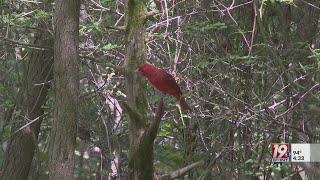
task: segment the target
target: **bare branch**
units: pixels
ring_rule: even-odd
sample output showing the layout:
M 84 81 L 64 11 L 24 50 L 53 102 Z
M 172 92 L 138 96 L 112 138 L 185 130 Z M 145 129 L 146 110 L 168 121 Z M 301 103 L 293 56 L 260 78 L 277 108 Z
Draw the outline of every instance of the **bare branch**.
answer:
M 297 102 L 298 103 L 296 103 L 284 112 L 278 115 L 276 115 L 275 119 L 276 119 L 288 113 L 293 110 L 296 106 L 300 104 L 307 94 L 313 90 L 313 89 L 317 88 L 320 84 L 318 83 L 317 83 L 313 86 L 301 96 Z
M 191 170 L 202 166 L 205 164 L 205 161 L 201 160 L 203 161 L 199 161 L 191 164 L 187 166 L 175 171 L 168 175 L 162 176 L 161 179 L 174 179 L 178 178 L 182 176 Z
M 48 46 L 42 46 L 34 44 L 23 43 L 18 41 L 13 40 L 2 36 L 0 36 L 0 39 L 2 39 L 10 43 L 11 44 L 13 44 L 21 46 L 27 48 L 39 50 L 53 50 L 53 48 Z
M 107 28 L 121 31 L 125 31 L 126 30 L 126 26 L 104 26 Z
M 147 17 L 150 17 L 154 15 L 155 14 L 159 13 L 159 10 L 154 10 L 147 12 Z
M 300 164 L 304 169 L 305 170 L 309 173 L 317 176 L 320 176 L 320 173 L 319 166 L 315 165 L 317 164 L 309 163 L 300 163 Z
M 153 143 L 153 142 L 156 137 L 159 127 L 162 116 L 163 118 L 164 112 L 164 107 L 163 98 L 161 98 L 160 102 L 158 104 L 157 112 L 155 116 L 148 129 L 145 132 L 147 137 L 148 136 L 150 139 L 151 143 Z
M 91 3 L 98 8 L 102 9 L 100 10 L 111 12 L 119 15 L 123 15 L 123 14 L 112 10 L 109 8 L 107 8 L 98 3 L 93 0 L 90 0 Z
M 320 7 L 317 6 L 311 3 L 307 2 L 303 0 L 300 1 L 318 10 L 320 10 Z
M 83 59 L 87 59 L 95 63 L 105 66 L 112 68 L 116 71 L 124 75 L 125 73 L 125 68 L 121 66 L 117 66 L 110 63 L 97 62 L 99 61 L 95 59 L 95 58 L 87 56 L 82 55 L 78 56 Z

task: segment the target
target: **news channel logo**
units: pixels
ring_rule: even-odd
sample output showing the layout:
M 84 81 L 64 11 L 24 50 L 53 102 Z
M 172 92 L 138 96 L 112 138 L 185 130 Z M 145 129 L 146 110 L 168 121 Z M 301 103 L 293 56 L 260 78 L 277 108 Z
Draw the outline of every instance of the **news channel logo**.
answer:
M 289 162 L 290 158 L 290 148 L 289 143 L 272 143 L 271 146 L 272 162 Z

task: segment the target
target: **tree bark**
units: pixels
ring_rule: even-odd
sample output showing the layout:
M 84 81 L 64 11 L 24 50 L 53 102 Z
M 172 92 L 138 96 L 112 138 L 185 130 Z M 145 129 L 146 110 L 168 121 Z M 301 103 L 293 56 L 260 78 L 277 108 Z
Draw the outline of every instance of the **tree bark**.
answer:
M 2 173 L 0 179 L 17 179 L 22 180 L 27 179 L 30 169 L 36 146 L 37 146 L 37 139 L 40 129 L 41 122 L 43 117 L 44 111 L 41 107 L 46 103 L 49 85 L 48 81 L 52 79 L 53 57 L 53 51 L 47 51 L 31 50 L 29 58 L 23 63 L 22 72 L 22 80 L 21 82 L 22 86 L 19 93 L 17 103 L 17 107 L 21 112 L 19 117 L 22 117 L 22 122 L 28 123 L 33 120 L 35 122 L 20 130 L 16 131 L 22 125 L 18 125 L 9 141 L 8 149 L 5 154 L 5 160 L 2 169 Z M 42 46 L 53 46 L 53 38 L 47 33 L 42 32 L 35 35 L 35 44 Z
M 127 80 L 126 85 L 128 104 L 123 104 L 129 116 L 129 135 L 130 141 L 129 164 L 129 170 L 128 179 L 136 180 L 147 179 L 153 179 L 153 146 L 156 135 L 163 112 L 163 101 L 160 102 L 157 115 L 148 126 L 146 112 L 147 107 L 146 94 L 146 84 L 138 73 L 134 72 L 137 67 L 146 62 L 145 33 L 145 25 L 147 13 L 146 6 L 146 2 L 143 0 L 128 0 L 126 5 L 126 19 L 127 51 L 125 60 Z
M 79 20 L 80 4 L 79 0 L 56 0 L 55 5 L 54 28 L 55 32 L 54 53 L 54 79 L 55 101 L 54 121 L 50 136 L 49 161 L 49 179 L 74 179 L 73 175 L 74 169 L 74 152 L 76 141 L 77 124 L 78 114 L 79 79 Z

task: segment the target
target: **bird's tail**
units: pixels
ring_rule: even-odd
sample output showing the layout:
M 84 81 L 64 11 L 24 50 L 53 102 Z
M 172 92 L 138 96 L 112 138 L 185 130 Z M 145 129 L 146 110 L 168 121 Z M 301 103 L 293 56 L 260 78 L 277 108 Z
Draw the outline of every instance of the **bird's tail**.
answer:
M 184 110 L 186 110 L 190 112 L 192 112 L 192 110 L 189 105 L 188 105 L 183 97 L 180 97 L 179 103 L 181 108 Z

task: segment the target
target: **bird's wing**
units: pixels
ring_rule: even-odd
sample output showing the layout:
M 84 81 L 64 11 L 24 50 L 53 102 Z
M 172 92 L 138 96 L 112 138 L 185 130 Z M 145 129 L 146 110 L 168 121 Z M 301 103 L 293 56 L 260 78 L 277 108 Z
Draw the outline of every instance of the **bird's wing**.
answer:
M 165 81 L 168 87 L 170 87 L 170 89 L 176 90 L 179 95 L 181 95 L 181 91 L 179 86 L 178 85 L 176 81 L 172 75 L 163 70 L 162 69 L 163 73 L 164 81 Z

